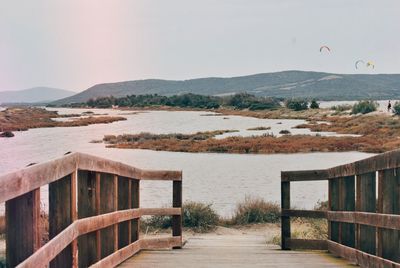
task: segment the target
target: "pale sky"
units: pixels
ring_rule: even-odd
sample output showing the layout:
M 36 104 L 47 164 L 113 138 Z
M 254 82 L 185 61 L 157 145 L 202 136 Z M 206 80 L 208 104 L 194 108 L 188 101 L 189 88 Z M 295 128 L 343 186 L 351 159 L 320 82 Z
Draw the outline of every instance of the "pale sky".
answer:
M 40 86 L 48 86 L 80 91 L 99 83 L 151 78 L 182 79 L 215 76 L 225 77 L 286 70 L 308 70 L 341 73 L 400 73 L 400 1 L 396 0 L 234 0 L 37 0 L 0 1 L 0 90 L 12 90 Z M 364 68 L 356 71 L 354 64 L 357 59 L 374 62 L 376 66 L 374 70 Z M 319 53 L 320 45 L 327 45 L 332 49 L 332 53 Z

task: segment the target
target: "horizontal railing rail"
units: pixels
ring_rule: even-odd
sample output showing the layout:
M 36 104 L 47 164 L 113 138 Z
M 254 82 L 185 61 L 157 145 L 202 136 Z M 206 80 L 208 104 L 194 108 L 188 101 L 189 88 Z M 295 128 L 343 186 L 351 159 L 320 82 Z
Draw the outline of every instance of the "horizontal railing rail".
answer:
M 281 176 L 281 205 L 282 209 L 281 242 L 282 249 L 314 249 L 327 250 L 336 255 L 347 259 L 356 264 L 367 267 L 400 267 L 400 150 L 396 150 L 351 163 L 321 170 L 282 171 Z M 290 202 L 290 183 L 304 181 L 328 181 L 329 200 L 328 211 L 320 211 L 298 210 L 291 209 Z M 326 218 L 328 222 L 328 240 L 318 240 L 292 239 L 290 217 Z
M 6 262 L 9 267 L 75 267 L 110 267 L 115 266 L 141 250 L 152 248 L 182 248 L 182 171 L 151 171 L 139 169 L 125 164 L 81 153 L 72 153 L 61 158 L 44 163 L 34 165 L 12 173 L 0 176 L 0 202 L 6 202 Z M 161 180 L 173 182 L 173 208 L 139 208 L 139 180 Z M 172 216 L 172 237 L 148 239 L 141 239 L 139 235 L 139 221 L 141 216 Z M 43 245 L 41 241 L 40 186 L 49 186 L 49 212 L 48 216 L 49 234 L 49 241 Z

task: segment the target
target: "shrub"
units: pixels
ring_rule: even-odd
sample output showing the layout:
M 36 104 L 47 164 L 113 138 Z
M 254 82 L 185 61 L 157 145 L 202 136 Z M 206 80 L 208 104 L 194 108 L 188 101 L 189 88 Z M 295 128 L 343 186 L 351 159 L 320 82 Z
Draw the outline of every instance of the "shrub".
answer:
M 319 104 L 314 98 L 311 102 L 310 107 L 312 109 L 319 109 Z
M 366 101 L 360 101 L 352 106 L 352 114 L 359 114 L 357 113 L 366 114 L 377 110 L 378 104 L 376 101 L 368 100 L 364 100 Z
M 288 135 L 292 133 L 288 130 L 281 130 L 279 133 L 279 134 Z
M 331 107 L 330 109 L 336 111 L 341 112 L 345 111 L 350 110 L 352 109 L 352 105 L 348 104 L 343 104 L 341 105 L 336 105 Z
M 307 110 L 308 108 L 308 102 L 306 100 L 302 99 L 288 99 L 287 101 L 286 99 L 285 106 L 288 108 L 295 111 Z
M 205 204 L 203 203 L 190 201 L 183 204 L 183 227 L 191 228 L 196 231 L 202 232 L 207 231 L 213 229 L 217 225 L 219 221 L 219 217 L 217 213 L 212 209 L 211 204 Z M 144 226 L 148 227 L 152 229 L 166 229 L 172 227 L 172 218 L 169 216 L 153 216 L 144 221 Z
M 264 201 L 262 198 L 257 198 L 245 197 L 244 201 L 237 204 L 236 211 L 235 209 L 234 215 L 231 220 L 231 224 L 239 224 L 262 223 L 275 223 L 279 221 L 280 217 L 280 206 L 276 203 Z
M 400 102 L 395 102 L 395 104 L 393 106 L 393 110 L 395 115 L 400 115 Z

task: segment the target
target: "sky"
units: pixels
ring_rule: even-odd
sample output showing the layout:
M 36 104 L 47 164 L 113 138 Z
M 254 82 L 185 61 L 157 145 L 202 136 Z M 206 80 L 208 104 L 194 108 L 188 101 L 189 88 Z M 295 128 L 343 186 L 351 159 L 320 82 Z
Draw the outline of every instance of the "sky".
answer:
M 24 0 L 12 1 L 0 0 L 0 90 L 16 90 L 39 86 L 47 86 L 79 91 L 100 83 L 152 78 L 171 79 L 185 79 L 215 76 L 227 77 L 286 70 L 304 70 L 340 73 L 400 73 L 400 15 L 400 1 L 396 0 L 300 0 L 95 0 Z M 365 68 L 355 69 L 354 64 L 357 59 L 375 62 L 375 69 Z M 331 47 L 331 53 L 318 51 L 323 44 Z

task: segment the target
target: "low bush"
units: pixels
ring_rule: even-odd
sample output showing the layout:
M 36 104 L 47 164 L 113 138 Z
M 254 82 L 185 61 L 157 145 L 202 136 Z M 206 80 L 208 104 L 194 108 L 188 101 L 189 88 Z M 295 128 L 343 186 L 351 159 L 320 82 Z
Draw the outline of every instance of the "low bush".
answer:
M 288 135 L 292 133 L 288 130 L 281 130 L 279 133 L 279 134 Z
M 211 230 L 216 227 L 219 221 L 219 216 L 211 206 L 211 204 L 205 204 L 203 203 L 190 201 L 183 204 L 183 227 L 190 228 L 198 232 L 203 232 Z M 172 227 L 172 218 L 169 216 L 153 216 L 143 221 L 143 227 L 151 229 L 166 229 Z
M 352 114 L 359 114 L 357 113 L 365 114 L 376 111 L 378 107 L 378 103 L 376 101 L 367 100 L 363 101 L 360 101 L 352 106 Z
M 303 99 L 289 99 L 285 101 L 285 106 L 290 109 L 296 111 L 307 110 L 308 108 L 308 104 L 307 100 Z
M 393 106 L 393 111 L 395 115 L 400 115 L 400 102 L 395 102 L 395 104 Z
M 280 208 L 279 204 L 272 202 L 268 202 L 260 198 L 250 197 L 246 197 L 243 202 L 238 203 L 232 219 L 230 220 L 230 224 L 240 224 L 263 223 L 275 223 L 279 221 L 280 217 Z
M 349 104 L 343 104 L 341 105 L 336 105 L 331 107 L 330 109 L 335 111 L 340 112 L 351 110 L 353 106 Z
M 311 102 L 310 107 L 312 109 L 319 109 L 319 104 L 314 98 Z

